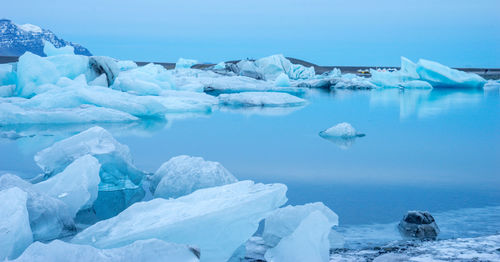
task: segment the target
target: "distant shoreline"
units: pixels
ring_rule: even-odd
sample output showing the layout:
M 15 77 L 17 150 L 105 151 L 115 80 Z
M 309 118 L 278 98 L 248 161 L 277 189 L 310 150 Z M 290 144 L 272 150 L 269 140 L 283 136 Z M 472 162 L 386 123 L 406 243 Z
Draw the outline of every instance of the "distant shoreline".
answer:
M 300 64 L 308 67 L 313 66 L 317 74 L 322 74 L 330 71 L 335 68 L 339 68 L 342 73 L 352 73 L 356 74 L 358 70 L 363 69 L 390 68 L 394 68 L 399 70 L 399 67 L 383 66 L 321 66 L 302 60 L 294 58 L 287 57 L 292 63 L 296 64 Z M 500 68 L 455 68 L 455 69 L 467 72 L 475 73 L 486 79 L 500 79 Z M 18 61 L 18 57 L 12 56 L 0 56 L 0 64 L 11 63 Z M 168 69 L 172 69 L 175 68 L 175 63 L 161 62 L 153 62 L 151 63 L 159 64 L 163 66 Z M 198 69 L 205 69 L 216 64 L 198 64 L 192 67 Z M 136 62 L 139 66 L 147 64 L 152 62 Z M 227 61 L 230 62 L 237 62 L 240 60 Z

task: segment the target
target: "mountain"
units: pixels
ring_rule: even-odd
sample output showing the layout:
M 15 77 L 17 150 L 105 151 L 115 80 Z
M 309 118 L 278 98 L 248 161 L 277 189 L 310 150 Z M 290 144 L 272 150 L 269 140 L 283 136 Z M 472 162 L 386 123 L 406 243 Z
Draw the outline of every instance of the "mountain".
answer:
M 46 56 L 43 52 L 43 40 L 50 42 L 57 48 L 68 45 L 73 46 L 76 54 L 90 56 L 92 55 L 88 49 L 78 44 L 66 41 L 56 36 L 52 31 L 30 24 L 18 25 L 7 19 L 0 19 L 0 56 L 19 56 L 28 51 L 41 56 Z

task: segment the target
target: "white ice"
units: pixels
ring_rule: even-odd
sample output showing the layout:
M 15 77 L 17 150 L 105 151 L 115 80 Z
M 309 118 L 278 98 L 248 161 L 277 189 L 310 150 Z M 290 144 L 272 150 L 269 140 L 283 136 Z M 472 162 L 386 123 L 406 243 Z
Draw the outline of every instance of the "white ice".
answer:
M 59 199 L 48 196 L 45 192 L 40 192 L 35 190 L 32 184 L 24 180 L 17 176 L 9 174 L 5 174 L 0 177 L 0 190 L 4 190 L 15 187 L 19 188 L 27 193 L 28 197 L 26 206 L 29 214 L 29 220 L 34 240 L 50 240 L 70 234 L 75 228 L 73 217 L 67 205 Z
M 192 59 L 179 58 L 177 62 L 176 63 L 175 68 L 178 69 L 185 69 L 190 68 L 194 65 L 199 63 L 197 62 L 199 61 Z
M 151 178 L 151 189 L 155 197 L 170 198 L 175 198 L 189 194 L 199 189 L 230 184 L 238 181 L 231 173 L 218 162 L 207 161 L 200 157 L 194 157 L 183 155 L 171 158 L 160 167 Z
M 359 136 L 360 135 L 352 125 L 346 122 L 342 122 L 325 130 L 321 132 L 320 133 L 321 136 L 342 137 L 346 137 L 346 138 Z
M 268 106 L 272 107 L 283 106 L 298 106 L 306 104 L 306 100 L 292 95 L 287 93 L 271 92 L 241 92 L 243 93 L 223 94 L 218 96 L 219 100 L 222 105 L 233 106 Z
M 283 55 L 279 54 L 280 55 L 274 55 L 258 59 L 255 63 L 258 72 L 263 74 L 267 80 L 274 80 L 282 73 L 287 74 L 290 79 L 304 79 L 311 78 L 315 76 L 315 72 L 313 67 L 306 67 L 297 64 L 293 64 L 287 59 Z
M 52 197 L 60 200 L 66 204 L 69 208 L 71 216 L 75 217 L 78 211 L 83 209 L 90 208 L 97 198 L 98 188 L 100 181 L 99 173 L 101 166 L 96 158 L 90 155 L 85 155 L 76 159 L 70 164 L 60 173 L 55 175 L 44 181 L 33 185 L 34 189 L 39 192 L 43 192 Z
M 284 237 L 278 244 L 278 245 L 268 250 L 265 254 L 266 261 L 271 262 L 283 262 L 281 261 L 298 262 L 306 261 L 315 262 L 328 262 L 330 247 L 328 237 L 332 224 L 322 212 L 318 211 L 312 211 L 307 217 L 303 219 L 294 231 L 289 235 Z
M 25 248 L 31 244 L 33 240 L 32 232 L 30 226 L 28 212 L 26 205 L 28 196 L 27 193 L 16 187 L 0 191 L 0 260 L 3 260 L 7 258 L 11 259 L 15 258 L 21 254 Z
M 150 63 L 144 66 L 133 68 L 126 71 L 120 72 L 112 87 L 114 89 L 139 95 L 160 95 L 163 90 L 172 90 L 175 86 L 171 77 L 171 73 L 162 66 L 157 64 Z
M 42 169 L 44 173 L 50 176 L 61 172 L 69 165 L 79 158 L 88 154 L 98 159 L 101 165 L 100 174 L 101 183 L 99 185 L 99 191 L 106 191 L 119 190 L 127 188 L 137 188 L 141 183 L 144 173 L 136 168 L 133 163 L 128 147 L 117 142 L 110 133 L 104 129 L 96 126 L 78 134 L 58 142 L 50 147 L 38 152 L 35 156 L 35 160 L 38 166 Z
M 45 244 L 40 242 L 36 242 L 30 245 L 19 258 L 13 261 L 20 262 L 44 261 L 57 262 L 82 262 L 86 261 L 103 262 L 135 262 L 139 261 L 158 262 L 195 262 L 199 260 L 192 248 L 185 245 L 170 243 L 155 239 L 140 240 L 119 248 L 104 249 L 100 249 L 87 245 L 72 244 L 58 240 Z
M 285 87 L 289 87 L 290 85 L 290 80 L 287 74 L 281 73 L 275 80 L 275 84 L 276 86 Z
M 242 181 L 232 184 L 198 190 L 189 195 L 169 200 L 160 198 L 134 204 L 115 217 L 97 223 L 81 232 L 73 238 L 72 243 L 88 244 L 101 248 L 120 247 L 142 239 L 158 238 L 170 242 L 193 245 L 201 248 L 202 261 L 225 261 L 231 257 L 232 253 L 256 231 L 260 220 L 266 217 L 268 213 L 282 205 L 286 202 L 286 186 L 281 184 L 256 184 L 251 181 Z
M 422 80 L 429 82 L 433 87 L 467 88 L 482 88 L 486 82 L 483 78 L 478 75 L 473 73 L 469 73 L 450 68 L 439 63 L 427 60 L 420 59 L 417 65 L 416 70 Z
M 43 40 L 44 44 L 43 52 L 47 55 L 46 56 L 66 55 L 74 55 L 74 47 L 69 45 L 58 48 L 57 48 L 51 43 L 47 41 Z

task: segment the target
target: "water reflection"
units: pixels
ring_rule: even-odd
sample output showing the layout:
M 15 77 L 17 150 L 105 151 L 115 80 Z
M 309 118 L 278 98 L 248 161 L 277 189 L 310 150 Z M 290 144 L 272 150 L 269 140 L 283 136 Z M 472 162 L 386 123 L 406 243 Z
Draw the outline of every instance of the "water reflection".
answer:
M 404 119 L 414 116 L 418 118 L 427 118 L 445 114 L 450 111 L 465 108 L 470 108 L 480 103 L 485 93 L 481 90 L 453 90 L 445 89 L 423 90 L 411 90 L 389 89 L 381 89 L 379 90 L 372 90 L 370 94 L 370 107 L 376 107 L 399 106 L 400 118 Z

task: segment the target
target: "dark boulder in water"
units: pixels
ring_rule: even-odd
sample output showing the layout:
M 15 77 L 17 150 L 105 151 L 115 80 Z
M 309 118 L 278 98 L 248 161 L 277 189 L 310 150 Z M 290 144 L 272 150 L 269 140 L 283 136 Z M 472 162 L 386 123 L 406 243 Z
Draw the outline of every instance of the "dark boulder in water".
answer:
M 405 238 L 414 238 L 424 240 L 435 240 L 440 231 L 433 217 L 429 212 L 425 211 L 409 211 L 403 218 L 399 224 L 398 227 L 400 234 Z

